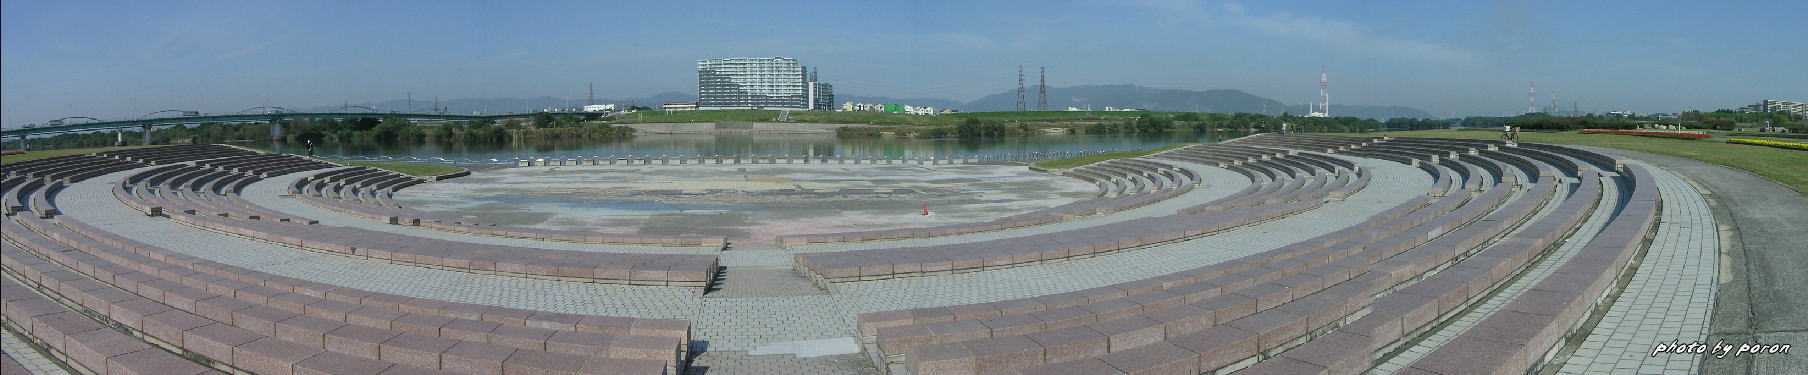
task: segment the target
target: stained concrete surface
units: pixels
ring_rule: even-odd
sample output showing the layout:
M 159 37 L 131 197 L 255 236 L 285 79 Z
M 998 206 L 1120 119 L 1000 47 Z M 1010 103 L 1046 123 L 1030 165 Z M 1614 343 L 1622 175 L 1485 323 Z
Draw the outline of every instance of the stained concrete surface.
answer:
M 1023 166 L 987 165 L 868 165 L 836 164 L 722 165 L 698 165 L 517 167 L 483 171 L 464 178 L 419 185 L 397 193 L 395 200 L 402 205 L 490 223 L 559 229 L 668 235 L 721 235 L 743 244 L 771 243 L 776 235 L 892 229 L 989 220 L 1055 206 L 1093 197 L 1099 191 L 1095 185 L 1072 178 L 1034 172 Z M 925 205 L 932 214 L 922 215 Z

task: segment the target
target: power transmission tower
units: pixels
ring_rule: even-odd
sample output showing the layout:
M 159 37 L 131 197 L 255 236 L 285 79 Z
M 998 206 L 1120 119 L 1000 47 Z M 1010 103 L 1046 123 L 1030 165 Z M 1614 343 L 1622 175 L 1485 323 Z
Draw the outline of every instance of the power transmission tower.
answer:
M 1047 93 L 1046 72 L 1046 67 L 1041 67 L 1040 72 L 1038 94 L 1038 98 L 1037 111 L 1048 111 L 1046 97 Z
M 1016 95 L 1017 93 L 1017 98 L 1016 111 L 1026 111 L 1025 94 L 1025 81 L 1022 67 L 1021 64 L 1018 68 L 1018 81 Z
M 1528 105 L 1526 113 L 1537 113 L 1536 105 L 1535 82 L 1529 82 L 1528 99 Z
M 1325 67 L 1321 65 L 1321 75 L 1320 92 L 1321 98 L 1320 109 L 1325 117 L 1330 118 L 1328 92 L 1328 75 Z
M 587 105 L 595 105 L 594 96 L 594 82 L 590 82 L 588 87 L 589 89 Z

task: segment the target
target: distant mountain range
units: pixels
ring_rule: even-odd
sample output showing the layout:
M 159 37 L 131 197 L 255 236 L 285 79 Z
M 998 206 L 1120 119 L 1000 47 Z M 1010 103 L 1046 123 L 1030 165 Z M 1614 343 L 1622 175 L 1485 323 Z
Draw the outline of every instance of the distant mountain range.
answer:
M 1065 87 L 1048 87 L 1048 110 L 1063 110 L 1069 107 L 1102 111 L 1107 107 L 1144 109 L 1154 111 L 1234 113 L 1241 112 L 1277 115 L 1284 111 L 1297 115 L 1307 114 L 1306 105 L 1289 105 L 1234 89 L 1220 89 L 1201 91 L 1153 88 L 1133 85 L 1088 85 Z M 490 114 L 530 112 L 548 109 L 579 107 L 586 103 L 586 98 L 571 99 L 543 96 L 530 98 L 451 99 L 440 102 L 440 106 L 455 114 L 484 113 Z M 902 104 L 977 112 L 1015 110 L 1017 101 L 1015 89 L 964 103 L 952 100 L 935 98 L 915 98 L 903 99 L 878 96 L 837 95 L 836 103 L 851 102 L 879 104 Z M 1432 114 L 1419 109 L 1401 106 L 1369 106 L 1332 104 L 1333 115 L 1386 120 L 1395 117 L 1418 118 L 1433 118 Z M 623 105 L 634 104 L 656 108 L 665 102 L 695 102 L 696 95 L 679 92 L 666 92 L 643 98 L 599 98 L 596 102 Z M 409 101 L 397 99 L 373 103 L 350 103 L 386 112 L 401 112 L 411 108 Z M 415 98 L 412 103 L 414 111 L 429 112 L 434 104 L 431 98 Z M 1025 105 L 1033 110 L 1036 103 L 1036 86 L 1026 87 Z M 291 108 L 300 111 L 327 111 L 337 109 L 340 104 L 310 108 Z
M 438 104 L 452 114 L 466 114 L 479 113 L 492 114 L 529 112 L 551 109 L 580 107 L 588 103 L 586 98 L 569 99 L 543 96 L 530 98 L 472 98 L 443 100 Z M 693 102 L 697 100 L 695 95 L 677 92 L 665 92 L 648 97 L 638 98 L 597 98 L 597 104 L 639 105 L 656 108 L 662 103 L 671 102 Z M 394 99 L 378 102 L 350 103 L 350 105 L 374 108 L 381 112 L 408 112 L 411 107 L 408 99 Z M 432 98 L 415 98 L 412 102 L 412 108 L 418 112 L 430 112 L 434 104 Z M 337 109 L 346 104 L 340 104 L 306 108 L 290 108 L 297 111 L 329 111 Z
M 1201 91 L 1153 88 L 1133 85 L 1090 85 L 1066 87 L 1048 87 L 1048 110 L 1063 110 L 1070 107 L 1099 111 L 1106 107 L 1146 109 L 1153 111 L 1233 113 L 1239 112 L 1278 115 L 1283 111 L 1298 115 L 1306 114 L 1305 105 L 1289 106 L 1277 101 L 1233 89 L 1221 89 Z M 1332 104 L 1332 114 L 1339 116 L 1380 119 L 1399 117 L 1418 118 L 1432 118 L 1431 114 L 1415 108 L 1394 106 L 1360 106 Z M 1015 90 L 990 95 L 966 104 L 959 108 L 970 112 L 1015 110 L 1017 101 Z M 1036 86 L 1025 88 L 1025 105 L 1033 109 L 1036 104 Z

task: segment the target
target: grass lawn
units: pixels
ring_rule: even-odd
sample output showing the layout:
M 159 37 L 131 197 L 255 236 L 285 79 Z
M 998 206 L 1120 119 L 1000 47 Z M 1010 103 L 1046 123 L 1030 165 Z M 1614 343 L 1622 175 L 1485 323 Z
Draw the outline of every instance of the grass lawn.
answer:
M 1159 148 L 1144 150 L 1123 151 L 1058 159 L 1048 160 L 1035 163 L 1038 167 L 1053 169 L 1062 169 L 1078 167 L 1108 160 L 1139 157 L 1163 151 L 1193 145 L 1199 143 L 1180 143 Z
M 0 165 L 61 156 L 87 154 L 102 152 L 134 149 L 150 147 L 159 147 L 165 145 L 160 145 L 146 146 L 141 145 L 137 146 L 109 147 L 66 149 L 34 150 L 21 154 L 0 156 Z
M 1747 171 L 1772 179 L 1808 195 L 1808 152 L 1760 146 L 1735 144 L 1709 139 L 1694 140 L 1672 139 L 1610 134 L 1583 134 L 1572 132 L 1521 132 L 1521 140 L 1527 142 L 1582 145 L 1641 151 L 1689 158 Z M 1500 139 L 1500 132 L 1494 131 L 1421 130 L 1417 131 L 1352 134 L 1328 134 L 1332 135 L 1374 137 L 1382 136 L 1430 138 Z
M 342 164 L 383 169 L 413 176 L 433 176 L 456 172 L 463 168 L 451 166 L 415 163 L 387 162 L 339 162 Z

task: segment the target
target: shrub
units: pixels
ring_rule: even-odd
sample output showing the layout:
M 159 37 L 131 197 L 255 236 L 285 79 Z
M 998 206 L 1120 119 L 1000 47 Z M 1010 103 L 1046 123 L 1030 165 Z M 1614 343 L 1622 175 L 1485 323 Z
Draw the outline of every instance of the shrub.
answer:
M 1729 138 L 1728 143 L 1755 145 L 1797 150 L 1808 151 L 1808 143 L 1785 142 L 1746 138 Z
M 1683 139 L 1700 139 L 1709 138 L 1712 136 L 1706 133 L 1684 132 L 1652 131 L 1620 130 L 1584 129 L 1579 131 L 1581 134 L 1618 134 Z

